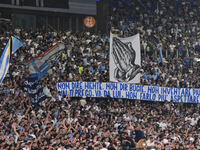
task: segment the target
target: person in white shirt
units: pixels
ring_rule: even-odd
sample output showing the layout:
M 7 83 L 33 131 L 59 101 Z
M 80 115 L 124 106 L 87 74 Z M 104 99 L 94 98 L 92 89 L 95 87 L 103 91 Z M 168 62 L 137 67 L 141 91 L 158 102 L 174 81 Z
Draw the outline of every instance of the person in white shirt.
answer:
M 146 142 L 148 147 L 153 147 L 154 146 L 154 142 L 153 137 L 149 137 L 151 138 L 146 141 L 148 142 Z
M 56 150 L 65 150 L 67 149 L 63 147 L 65 146 L 62 146 Z

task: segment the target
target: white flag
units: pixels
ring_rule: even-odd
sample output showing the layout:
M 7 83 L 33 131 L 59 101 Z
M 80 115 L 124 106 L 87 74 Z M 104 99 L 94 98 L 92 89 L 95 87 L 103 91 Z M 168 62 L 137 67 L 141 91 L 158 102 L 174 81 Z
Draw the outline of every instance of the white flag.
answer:
M 111 33 L 110 36 L 110 48 L 109 67 L 109 75 L 110 81 L 115 82 L 137 83 L 140 83 L 140 74 L 141 62 L 141 58 L 140 41 L 139 34 L 126 38 L 121 38 L 117 37 Z

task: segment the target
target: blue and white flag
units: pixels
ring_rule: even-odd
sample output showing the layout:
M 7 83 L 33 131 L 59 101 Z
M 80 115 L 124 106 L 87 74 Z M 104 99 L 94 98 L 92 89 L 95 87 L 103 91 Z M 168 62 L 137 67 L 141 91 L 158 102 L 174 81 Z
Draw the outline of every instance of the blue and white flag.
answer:
M 11 45 L 11 39 L 9 39 L 9 41 L 6 46 L 0 59 L 0 85 L 3 81 L 3 80 L 5 77 L 7 73 L 9 66 L 10 57 Z
M 26 45 L 17 38 L 16 37 L 12 37 L 12 53 L 14 53 L 21 47 L 25 46 Z
M 34 59 L 33 59 L 31 63 L 32 63 L 32 67 L 36 70 L 34 71 L 37 71 L 37 73 L 32 73 L 31 76 L 34 77 L 39 77 L 40 80 L 46 73 L 47 73 L 50 68 L 50 65 L 47 63 L 46 63 L 39 68 L 38 68 L 36 63 Z
M 43 88 L 38 77 L 26 77 L 28 78 L 24 78 L 24 81 L 25 89 L 28 93 L 30 98 L 33 105 L 37 105 L 38 104 L 47 98 L 45 94 L 43 92 Z
M 66 46 L 62 43 L 57 43 L 57 44 L 53 46 L 46 51 L 45 51 L 43 55 L 39 56 L 36 57 L 31 59 L 28 61 L 27 62 L 28 68 L 29 66 L 29 71 L 33 78 L 34 77 L 39 76 L 37 77 L 42 78 L 48 71 L 59 58 L 61 55 L 65 47 Z
M 0 59 L 0 85 L 3 81 L 3 80 L 5 77 L 8 71 L 9 67 L 9 65 L 11 54 L 12 53 L 16 52 L 20 47 L 24 46 L 24 42 L 23 44 L 21 41 L 14 37 L 11 37 L 8 42 L 4 50 Z

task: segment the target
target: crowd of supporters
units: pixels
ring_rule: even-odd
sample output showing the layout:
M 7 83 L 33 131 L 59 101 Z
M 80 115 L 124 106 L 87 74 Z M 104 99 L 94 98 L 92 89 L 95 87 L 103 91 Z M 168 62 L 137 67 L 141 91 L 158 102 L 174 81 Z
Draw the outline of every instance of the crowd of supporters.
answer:
M 87 99 L 71 98 L 67 97 L 61 98 L 56 90 L 56 85 L 58 82 L 75 81 L 94 81 L 109 82 L 109 35 L 89 32 L 74 33 L 70 31 L 62 32 L 43 31 L 38 29 L 27 31 L 21 28 L 17 28 L 12 30 L 3 32 L 0 38 L 0 51 L 2 53 L 9 38 L 12 34 L 27 44 L 24 47 L 19 49 L 12 57 L 8 73 L 2 84 L 0 92 L 0 141 L 1 149 L 18 149 L 23 148 L 24 150 L 33 149 L 67 149 L 80 150 L 84 149 L 88 150 L 97 149 L 126 149 L 135 148 L 141 138 L 146 140 L 145 144 L 149 147 L 156 147 L 159 149 L 186 149 L 190 150 L 200 148 L 200 117 L 199 113 L 200 109 L 198 104 L 179 104 L 168 102 L 162 103 L 146 102 L 134 100 L 104 98 L 96 99 L 92 98 Z M 156 85 L 170 87 L 199 88 L 200 82 L 199 72 L 200 46 L 199 7 L 196 1 L 170 1 L 137 0 L 133 1 L 129 0 L 112 1 L 112 13 L 111 17 L 110 26 L 112 32 L 120 37 L 125 37 L 140 33 L 142 55 L 141 84 L 148 85 Z M 35 108 L 31 104 L 28 94 L 24 91 L 23 78 L 28 69 L 26 65 L 27 60 L 41 54 L 57 42 L 64 42 L 66 47 L 60 58 L 48 72 L 42 80 L 42 83 L 46 90 L 50 92 L 52 96 L 44 101 L 40 106 Z M 160 53 L 156 46 L 162 42 L 163 62 L 160 61 Z
M 199 72 L 198 68 L 199 64 L 199 52 L 200 48 L 199 43 L 200 34 L 199 15 L 200 11 L 199 6 L 199 1 L 165 1 L 161 0 L 157 1 L 149 0 L 142 0 L 137 2 L 128 0 L 121 1 L 113 1 L 113 14 L 111 17 L 112 22 L 111 27 L 112 31 L 119 34 L 119 36 L 129 36 L 140 32 L 141 41 L 141 45 L 143 52 L 144 56 L 143 63 L 143 68 L 145 71 L 143 75 L 142 83 L 150 85 L 160 85 L 171 87 L 199 87 L 199 78 L 198 76 Z M 158 51 L 157 44 L 162 44 L 162 54 L 164 58 L 163 63 L 165 64 L 161 65 L 160 59 L 160 52 Z

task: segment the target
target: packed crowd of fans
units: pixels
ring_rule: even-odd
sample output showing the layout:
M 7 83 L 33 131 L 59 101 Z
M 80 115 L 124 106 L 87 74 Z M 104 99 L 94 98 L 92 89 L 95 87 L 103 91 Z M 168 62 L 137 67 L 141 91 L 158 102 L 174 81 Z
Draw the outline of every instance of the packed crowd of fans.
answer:
M 74 99 L 64 98 L 60 101 L 47 100 L 43 102 L 42 106 L 35 108 L 34 109 L 28 101 L 27 95 L 22 94 L 16 90 L 13 95 L 14 99 L 6 99 L 6 95 L 1 94 L 1 97 L 7 101 L 1 101 L 1 140 L 0 140 L 2 148 L 9 149 L 18 149 L 23 148 L 26 150 L 31 147 L 32 150 L 43 149 L 52 149 L 52 148 L 61 150 L 62 148 L 71 149 L 89 150 L 110 149 L 126 149 L 135 148 L 140 139 L 144 138 L 148 141 L 141 143 L 149 147 L 156 147 L 159 149 L 177 149 L 196 149 L 199 144 L 200 135 L 198 118 L 199 120 L 199 108 L 195 105 L 184 105 L 169 103 L 156 103 L 127 100 L 99 99 Z
M 120 36 L 129 36 L 140 32 L 141 41 L 141 45 L 143 52 L 144 56 L 143 63 L 143 68 L 145 71 L 143 74 L 142 83 L 150 85 L 157 85 L 171 87 L 188 87 L 199 88 L 199 78 L 198 76 L 199 72 L 198 68 L 199 64 L 199 52 L 200 48 L 199 43 L 200 36 L 199 13 L 200 9 L 198 5 L 199 1 L 167 1 L 161 0 L 157 1 L 149 0 L 142 0 L 137 2 L 128 0 L 119 1 L 113 1 L 113 16 L 111 16 L 111 27 L 112 31 L 116 33 Z M 158 51 L 157 44 L 162 44 L 162 55 L 164 56 L 163 65 L 160 61 L 160 52 Z
M 26 150 L 31 149 L 85 149 L 89 150 L 94 149 L 122 149 L 135 148 L 141 138 L 146 140 L 142 143 L 150 147 L 156 147 L 159 149 L 196 149 L 200 148 L 200 127 L 199 105 L 195 104 L 176 104 L 169 102 L 161 103 L 145 102 L 132 100 L 102 99 L 87 99 L 71 98 L 67 97 L 61 98 L 56 90 L 56 83 L 64 81 L 96 81 L 109 82 L 109 68 L 108 64 L 109 60 L 109 35 L 103 34 L 96 34 L 89 32 L 74 33 L 70 31 L 62 32 L 57 32 L 37 30 L 26 31 L 19 28 L 2 33 L 0 37 L 0 51 L 3 51 L 10 36 L 14 35 L 26 43 L 25 47 L 19 49 L 12 57 L 8 74 L 4 80 L 0 92 L 0 127 L 1 125 L 0 137 L 1 149 L 18 149 L 22 148 Z M 199 40 L 200 36 L 199 17 L 199 8 L 196 2 L 178 1 L 164 1 L 142 0 L 134 1 L 128 0 L 114 1 L 112 3 L 113 13 L 110 24 L 111 31 L 121 37 L 125 37 L 140 33 L 142 56 L 141 84 L 148 85 L 156 85 L 170 87 L 182 87 L 199 88 L 200 83 L 198 66 L 200 46 Z M 42 102 L 41 106 L 34 108 L 31 104 L 28 94 L 24 91 L 23 78 L 27 72 L 26 62 L 32 57 L 40 55 L 50 47 L 60 41 L 64 42 L 66 46 L 65 50 L 60 58 L 48 72 L 42 80 L 43 85 L 47 91 L 51 93 L 52 97 Z M 160 60 L 160 53 L 156 46 L 162 42 L 163 63 Z

